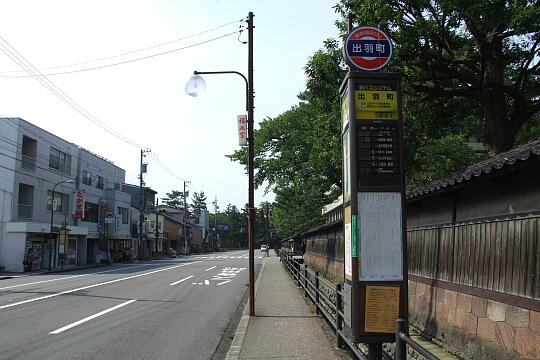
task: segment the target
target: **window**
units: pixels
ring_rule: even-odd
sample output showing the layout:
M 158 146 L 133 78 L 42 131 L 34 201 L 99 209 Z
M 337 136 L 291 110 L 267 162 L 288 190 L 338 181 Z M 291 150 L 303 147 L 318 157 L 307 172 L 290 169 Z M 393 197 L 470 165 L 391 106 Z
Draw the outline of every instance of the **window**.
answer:
M 83 170 L 82 173 L 82 183 L 88 185 L 92 185 L 91 173 L 85 170 Z
M 35 171 L 36 160 L 37 146 L 37 141 L 27 136 L 23 135 L 22 150 L 22 160 L 21 167 L 27 170 Z
M 97 177 L 96 186 L 97 188 L 102 189 L 104 188 L 104 179 L 103 177 L 98 175 Z
M 63 152 L 55 148 L 51 147 L 49 162 L 49 167 L 60 171 L 69 174 L 71 173 L 71 155 Z
M 114 189 L 117 190 L 121 190 L 120 185 L 120 183 L 116 182 L 114 184 Z
M 129 210 L 126 208 L 118 207 L 118 211 L 117 209 L 118 214 L 122 216 L 122 224 L 128 224 L 129 220 Z
M 99 208 L 98 204 L 91 203 L 89 202 L 85 202 L 84 207 L 85 213 L 84 211 L 84 216 L 83 221 L 97 223 L 98 221 Z
M 62 192 L 55 191 L 54 195 L 54 199 L 56 202 L 56 207 L 53 211 L 67 214 L 69 209 L 69 196 L 70 195 L 61 193 Z M 52 195 L 52 190 L 48 190 L 47 195 L 47 210 L 50 211 L 52 210 L 52 205 L 51 201 Z
M 18 209 L 18 217 L 23 218 L 32 218 L 33 202 L 34 186 L 24 184 L 20 182 L 19 186 Z

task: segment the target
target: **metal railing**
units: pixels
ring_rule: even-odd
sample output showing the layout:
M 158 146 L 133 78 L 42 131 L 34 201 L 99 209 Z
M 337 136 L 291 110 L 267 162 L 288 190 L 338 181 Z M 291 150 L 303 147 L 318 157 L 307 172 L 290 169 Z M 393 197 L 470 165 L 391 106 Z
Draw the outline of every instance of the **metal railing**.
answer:
M 345 316 L 343 312 L 343 295 L 341 284 L 333 285 L 325 279 L 320 276 L 318 271 L 313 271 L 304 266 L 302 271 L 301 264 L 291 253 L 280 251 L 280 260 L 291 274 L 297 285 L 303 289 L 305 297 L 309 298 L 314 304 L 316 308 L 316 314 L 322 315 L 332 328 L 336 335 L 336 348 L 343 348 L 345 344 L 356 358 L 366 360 L 369 358 L 343 333 L 343 322 Z M 438 358 L 412 339 L 407 332 L 407 322 L 401 318 L 396 321 L 396 336 L 395 355 L 394 357 L 384 350 L 383 357 L 388 360 L 407 360 L 407 344 L 413 349 L 428 360 L 440 360 Z

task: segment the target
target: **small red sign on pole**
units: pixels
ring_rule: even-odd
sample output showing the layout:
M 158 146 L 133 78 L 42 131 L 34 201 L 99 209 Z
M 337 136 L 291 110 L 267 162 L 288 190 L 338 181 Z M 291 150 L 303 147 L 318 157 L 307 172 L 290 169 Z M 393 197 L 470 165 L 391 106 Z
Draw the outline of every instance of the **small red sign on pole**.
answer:
M 242 146 L 247 146 L 247 115 L 238 115 L 237 118 L 238 129 L 239 141 L 239 145 Z

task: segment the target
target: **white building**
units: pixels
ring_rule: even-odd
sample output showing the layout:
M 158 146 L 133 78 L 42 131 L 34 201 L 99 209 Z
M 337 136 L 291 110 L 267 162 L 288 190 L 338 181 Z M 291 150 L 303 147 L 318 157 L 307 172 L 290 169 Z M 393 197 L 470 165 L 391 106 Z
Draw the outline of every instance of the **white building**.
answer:
M 19 118 L 0 118 L 0 219 L 0 267 L 8 271 L 23 271 L 23 259 L 28 250 L 32 248 L 34 257 L 33 269 L 55 267 L 62 263 L 66 265 L 82 265 L 100 260 L 97 249 L 101 249 L 101 256 L 106 258 L 109 245 L 107 241 L 101 247 L 93 241 L 86 240 L 99 238 L 100 231 L 106 236 L 106 230 L 111 230 L 111 238 L 130 238 L 129 225 L 115 217 L 113 223 L 100 229 L 98 225 L 101 217 L 105 217 L 108 209 L 114 209 L 113 214 L 120 214 L 122 207 L 129 209 L 130 196 L 121 192 L 117 185 L 124 182 L 125 172 L 110 162 Z M 64 237 L 59 235 L 61 229 L 69 230 Z M 78 197 L 80 207 L 75 206 Z M 76 209 L 78 215 L 82 219 L 76 219 Z M 54 201 L 51 200 L 54 188 Z

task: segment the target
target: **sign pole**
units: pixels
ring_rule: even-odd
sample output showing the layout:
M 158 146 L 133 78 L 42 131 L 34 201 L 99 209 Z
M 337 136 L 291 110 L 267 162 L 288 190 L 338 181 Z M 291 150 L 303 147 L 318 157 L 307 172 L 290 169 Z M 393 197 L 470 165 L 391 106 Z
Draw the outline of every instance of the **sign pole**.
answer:
M 382 359 L 382 342 L 395 342 L 395 320 L 407 317 L 406 231 L 404 207 L 405 195 L 403 157 L 403 139 L 401 101 L 400 74 L 388 72 L 370 72 L 380 70 L 389 63 L 393 51 L 391 41 L 385 33 L 374 27 L 365 26 L 351 30 L 344 47 L 344 57 L 351 68 L 341 87 L 342 136 L 343 148 L 343 201 L 345 254 L 344 275 L 344 331 L 351 340 L 368 344 L 369 359 Z

